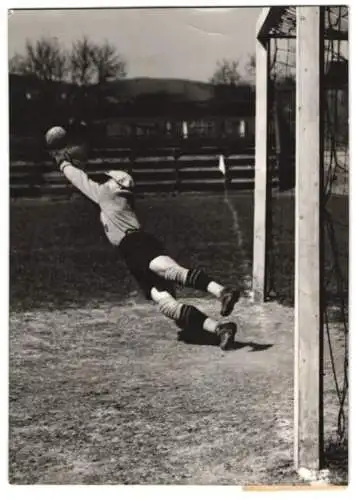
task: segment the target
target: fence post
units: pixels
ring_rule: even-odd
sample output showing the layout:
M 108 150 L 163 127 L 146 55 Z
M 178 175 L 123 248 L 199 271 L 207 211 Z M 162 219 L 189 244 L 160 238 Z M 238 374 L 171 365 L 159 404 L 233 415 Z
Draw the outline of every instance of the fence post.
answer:
M 174 160 L 175 178 L 175 188 L 176 192 L 180 192 L 180 179 L 179 166 L 179 162 L 180 152 L 178 148 L 175 148 L 173 151 Z

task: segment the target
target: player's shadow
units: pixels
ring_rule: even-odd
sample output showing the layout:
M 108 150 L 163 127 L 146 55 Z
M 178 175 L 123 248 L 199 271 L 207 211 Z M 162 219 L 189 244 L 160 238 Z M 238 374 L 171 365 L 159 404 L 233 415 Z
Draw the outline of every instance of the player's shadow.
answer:
M 198 331 L 180 330 L 178 333 L 178 340 L 187 344 L 211 346 L 218 346 L 219 342 L 218 338 L 214 335 L 202 331 Z M 265 344 L 253 342 L 243 342 L 235 340 L 231 346 L 230 346 L 229 350 L 238 350 L 243 348 L 248 347 L 250 352 L 255 352 L 267 350 L 273 346 L 273 344 Z

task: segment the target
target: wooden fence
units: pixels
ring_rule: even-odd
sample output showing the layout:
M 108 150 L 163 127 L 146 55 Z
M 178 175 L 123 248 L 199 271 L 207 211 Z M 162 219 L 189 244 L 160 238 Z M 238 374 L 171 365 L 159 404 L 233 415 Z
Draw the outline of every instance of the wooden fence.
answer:
M 134 178 L 138 192 L 222 191 L 227 184 L 230 189 L 252 189 L 254 185 L 254 156 L 253 151 L 247 151 L 243 154 L 232 154 L 225 158 L 225 164 L 228 171 L 226 178 L 219 169 L 219 150 L 215 147 L 210 147 L 196 155 L 186 154 L 177 157 L 171 149 L 156 149 L 151 156 L 133 158 L 131 149 L 125 148 L 116 148 L 94 151 L 86 169 L 91 178 L 99 181 L 103 179 L 105 170 L 127 170 Z M 70 195 L 74 190 L 62 174 L 55 169 L 51 161 L 39 158 L 30 161 L 17 155 L 12 155 L 10 165 L 10 197 L 33 197 L 45 195 Z

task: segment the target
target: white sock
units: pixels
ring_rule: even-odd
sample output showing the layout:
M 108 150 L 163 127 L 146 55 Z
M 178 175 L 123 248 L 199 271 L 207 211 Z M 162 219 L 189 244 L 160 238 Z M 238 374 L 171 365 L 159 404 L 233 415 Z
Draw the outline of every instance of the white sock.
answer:
M 207 288 L 207 291 L 216 297 L 219 298 L 221 297 L 221 294 L 224 288 L 223 286 L 213 281 L 211 282 L 210 282 Z
M 215 333 L 218 325 L 218 322 L 210 318 L 206 318 L 203 324 L 203 329 L 208 332 L 211 333 Z

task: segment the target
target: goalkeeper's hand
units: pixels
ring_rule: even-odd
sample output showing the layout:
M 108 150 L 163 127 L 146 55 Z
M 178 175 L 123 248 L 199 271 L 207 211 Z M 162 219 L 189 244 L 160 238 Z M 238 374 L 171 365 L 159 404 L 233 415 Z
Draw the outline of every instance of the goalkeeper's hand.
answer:
M 85 146 L 81 145 L 71 145 L 73 146 L 68 146 L 62 149 L 49 151 L 50 156 L 55 162 L 58 168 L 61 168 L 61 166 L 64 162 L 68 162 L 74 166 L 80 168 L 86 163 L 87 159 L 87 154 Z

